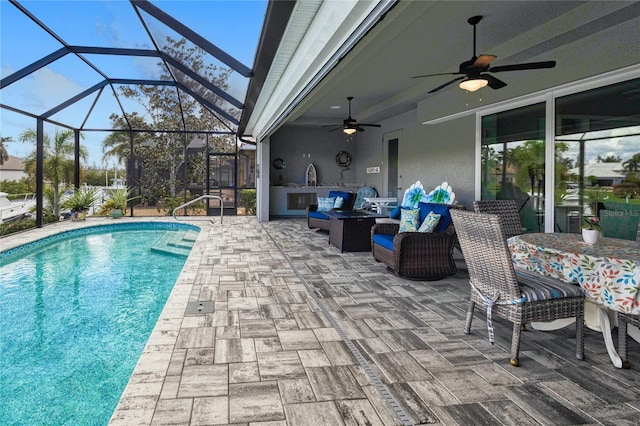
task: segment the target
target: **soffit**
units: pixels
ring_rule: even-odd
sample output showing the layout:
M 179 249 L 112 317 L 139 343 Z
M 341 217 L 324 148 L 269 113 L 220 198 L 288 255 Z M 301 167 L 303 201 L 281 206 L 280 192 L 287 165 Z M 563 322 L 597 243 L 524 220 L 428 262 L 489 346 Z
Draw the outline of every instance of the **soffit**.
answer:
M 258 138 L 264 137 L 263 132 L 274 124 L 274 119 L 282 114 L 309 83 L 355 31 L 377 5 L 379 1 L 325 1 L 316 0 L 305 2 L 297 2 L 264 84 L 247 125 L 246 133 Z
M 640 2 L 582 2 L 530 1 L 506 2 L 484 1 L 416 1 L 398 3 L 340 62 L 317 86 L 313 91 L 288 112 L 286 119 L 288 124 L 316 126 L 338 122 L 347 117 L 346 96 L 355 96 L 352 116 L 361 122 L 374 123 L 416 108 L 419 122 L 502 101 L 573 81 L 640 63 L 640 31 Z M 478 53 L 490 53 L 498 55 L 494 65 L 539 61 L 555 60 L 559 63 L 555 69 L 499 73 L 499 77 L 509 85 L 501 90 L 484 89 L 473 94 L 462 91 L 455 84 L 434 94 L 426 93 L 454 77 L 448 76 L 412 79 L 416 75 L 456 71 L 460 62 L 467 60 L 472 56 L 472 27 L 465 21 L 473 15 L 484 15 L 483 20 L 477 28 Z M 343 105 L 339 110 L 329 109 L 333 105 Z

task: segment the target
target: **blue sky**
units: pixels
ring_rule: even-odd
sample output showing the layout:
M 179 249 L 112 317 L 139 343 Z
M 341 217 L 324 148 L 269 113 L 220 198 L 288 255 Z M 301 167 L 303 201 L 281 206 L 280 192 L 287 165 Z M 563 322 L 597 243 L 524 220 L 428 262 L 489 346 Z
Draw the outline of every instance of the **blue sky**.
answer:
M 70 45 L 149 49 L 154 47 L 131 4 L 126 0 L 104 1 L 22 1 L 21 4 Z M 190 28 L 247 66 L 252 68 L 266 8 L 266 0 L 237 0 L 163 1 L 150 2 Z M 68 55 L 0 91 L 0 102 L 9 106 L 40 114 L 103 80 L 101 76 L 74 55 Z M 62 46 L 6 0 L 0 0 L 0 74 L 3 78 L 57 50 Z M 157 58 L 114 57 L 102 55 L 87 55 L 87 59 L 113 78 L 157 78 Z M 0 127 L 2 136 L 17 139 L 25 129 L 36 127 L 35 119 L 0 108 Z M 89 128 L 110 128 L 108 114 L 120 111 L 114 98 L 105 92 L 99 100 L 85 126 Z M 79 127 L 92 103 L 95 96 L 89 96 L 53 117 L 57 121 Z M 89 165 L 102 165 L 101 142 L 108 133 L 85 132 L 82 142 L 90 151 Z M 163 24 L 142 12 L 152 34 L 161 40 L 167 35 L 179 37 Z M 247 79 L 232 76 L 230 93 L 243 102 Z M 13 141 L 7 145 L 10 155 L 22 157 L 34 149 L 31 145 Z M 143 112 L 141 106 L 125 100 L 125 110 Z M 57 131 L 56 126 L 45 124 L 45 132 L 52 135 Z M 211 57 L 212 63 L 222 66 L 215 58 Z

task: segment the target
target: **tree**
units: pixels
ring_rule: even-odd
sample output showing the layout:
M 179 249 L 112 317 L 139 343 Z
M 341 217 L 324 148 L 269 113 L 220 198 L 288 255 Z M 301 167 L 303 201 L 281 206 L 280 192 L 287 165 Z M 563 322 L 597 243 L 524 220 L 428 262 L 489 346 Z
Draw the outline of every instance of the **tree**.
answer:
M 598 155 L 597 158 L 597 162 L 600 163 L 600 162 L 605 163 L 617 163 L 622 161 L 622 159 L 620 156 L 612 155 L 608 155 L 605 157 Z
M 1 137 L 0 135 L 0 165 L 2 165 L 9 159 L 9 155 L 5 145 L 5 143 L 12 142 L 14 141 L 12 137 Z
M 136 100 L 144 110 L 144 114 L 136 113 L 127 115 L 127 121 L 122 115 L 112 115 L 112 129 L 129 129 L 128 124 L 143 130 L 153 129 L 153 133 L 136 133 L 134 140 L 134 154 L 144 172 L 138 184 L 144 197 L 157 198 L 161 196 L 176 197 L 179 187 L 186 185 L 180 178 L 180 171 L 204 170 L 204 167 L 186 163 L 184 157 L 186 149 L 196 138 L 197 133 L 172 133 L 173 130 L 190 130 L 229 131 L 228 125 L 190 96 L 174 87 L 164 86 L 139 86 L 133 87 L 121 87 L 120 91 L 123 96 Z M 168 36 L 162 50 L 222 90 L 228 90 L 227 80 L 231 71 L 227 69 L 221 69 L 205 61 L 205 52 L 198 47 L 190 47 L 184 39 L 177 41 Z M 114 156 L 121 159 L 131 157 L 128 132 L 115 132 L 102 143 L 105 155 Z M 160 80 L 173 80 L 174 75 L 178 81 L 186 82 L 189 88 L 222 109 L 227 105 L 225 101 L 197 83 L 189 83 L 193 80 L 176 69 L 172 69 L 173 76 L 168 73 L 161 74 Z M 216 152 L 235 152 L 235 136 L 213 138 L 209 147 Z M 195 157 L 201 162 L 206 160 L 205 154 Z M 238 113 L 228 107 L 227 112 L 232 115 Z M 162 62 L 161 69 L 167 69 Z M 146 122 L 140 117 L 146 117 Z
M 74 132 L 70 130 L 66 130 L 61 132 L 56 131 L 53 140 L 46 134 L 43 135 L 44 160 L 43 171 L 45 180 L 49 180 L 52 186 L 53 196 L 53 205 L 51 210 L 55 215 L 59 215 L 59 203 L 60 185 L 64 182 L 69 182 L 73 179 L 74 167 L 74 157 L 73 159 L 75 145 L 74 138 Z M 35 176 L 36 158 L 36 152 L 35 150 L 25 158 L 25 171 L 31 176 Z M 37 132 L 31 128 L 23 132 L 18 139 L 22 142 L 31 142 L 35 144 L 37 140 Z M 80 158 L 86 160 L 88 156 L 86 148 L 80 146 Z
M 120 165 L 124 165 L 131 154 L 130 131 L 114 131 L 107 136 L 102 142 L 103 152 L 103 160 L 114 158 Z M 150 130 L 149 126 L 137 112 L 127 115 L 127 120 L 122 116 L 115 114 L 110 114 L 111 126 L 112 129 L 126 129 L 130 124 L 132 128 L 139 130 Z M 138 146 L 152 141 L 152 133 L 134 132 L 133 137 L 134 146 Z
M 633 155 L 630 159 L 622 163 L 624 170 L 634 174 L 639 171 L 640 171 L 640 153 L 638 153 Z

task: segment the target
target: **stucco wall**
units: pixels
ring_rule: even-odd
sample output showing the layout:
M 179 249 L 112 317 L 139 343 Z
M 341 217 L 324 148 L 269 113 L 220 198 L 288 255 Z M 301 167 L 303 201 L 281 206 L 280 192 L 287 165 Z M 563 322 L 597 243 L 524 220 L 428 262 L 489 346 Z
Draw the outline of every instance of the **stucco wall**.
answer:
M 475 137 L 475 116 L 469 116 L 434 125 L 424 125 L 416 120 L 416 111 L 413 110 L 382 122 L 381 133 L 396 133 L 400 134 L 399 149 L 399 184 L 401 193 L 419 179 L 427 192 L 446 180 L 451 185 L 460 203 L 470 207 L 474 199 L 474 187 L 475 171 L 474 167 Z M 366 168 L 378 163 L 384 172 L 383 134 L 378 141 L 359 141 L 359 160 L 366 164 L 358 164 L 358 181 L 375 182 L 374 186 L 382 187 L 383 172 L 378 175 L 366 175 Z
M 357 175 L 357 166 L 359 158 L 358 144 L 353 141 L 347 142 L 342 132 L 338 131 L 332 132 L 321 128 L 301 126 L 290 126 L 279 129 L 270 139 L 270 156 L 271 160 L 269 164 L 270 182 L 273 185 L 278 183 L 280 174 L 282 177 L 282 183 L 286 185 L 292 183 L 300 185 L 304 184 L 305 171 L 309 163 L 313 163 L 317 172 L 318 184 L 361 184 L 365 182 L 356 179 Z M 352 164 L 344 172 L 337 164 L 334 157 L 341 151 L 346 151 L 352 156 Z M 271 163 L 276 158 L 282 158 L 286 163 L 286 167 L 280 170 L 275 169 Z
M 388 133 L 399 134 L 399 177 L 400 195 L 414 182 L 419 179 L 427 192 L 445 180 L 451 185 L 460 203 L 470 208 L 474 199 L 475 161 L 475 117 L 471 115 L 435 125 L 424 125 L 416 119 L 416 109 L 381 122 L 381 128 L 368 129 L 349 142 L 340 132 L 329 132 L 313 127 L 283 127 L 271 137 L 269 172 L 271 182 L 276 183 L 281 173 L 285 185 L 289 183 L 303 184 L 304 172 L 309 162 L 313 162 L 317 170 L 319 183 L 365 184 L 382 191 L 386 165 L 383 147 L 384 135 Z M 342 150 L 350 152 L 353 162 L 340 179 L 340 169 L 335 162 L 335 155 Z M 287 167 L 281 170 L 274 169 L 270 161 L 279 157 L 286 161 Z M 367 167 L 381 166 L 381 173 L 373 174 L 366 172 Z

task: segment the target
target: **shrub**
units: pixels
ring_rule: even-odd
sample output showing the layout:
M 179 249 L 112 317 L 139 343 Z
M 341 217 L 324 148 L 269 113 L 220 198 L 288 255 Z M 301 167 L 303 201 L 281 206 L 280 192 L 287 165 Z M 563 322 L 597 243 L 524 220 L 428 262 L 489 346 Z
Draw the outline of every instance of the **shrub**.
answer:
M 0 224 L 0 235 L 4 236 L 7 235 L 18 232 L 34 228 L 36 227 L 35 217 L 28 217 L 30 218 L 25 218 L 11 221 Z M 43 223 L 44 225 L 56 222 L 60 219 L 56 216 L 48 213 L 43 213 Z
M 96 190 L 92 189 L 85 190 L 79 189 L 75 190 L 71 196 L 63 202 L 62 207 L 67 208 L 75 212 L 80 212 L 89 210 L 94 203 L 98 200 L 98 194 Z
M 613 196 L 620 198 L 626 198 L 627 196 L 631 198 L 639 193 L 640 193 L 640 183 L 636 182 L 626 181 L 622 183 L 613 186 Z
M 257 210 L 256 203 L 256 189 L 242 189 L 240 192 L 241 201 L 246 210 L 246 215 L 255 215 Z

